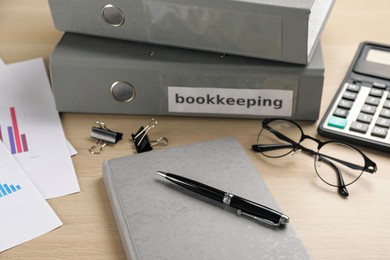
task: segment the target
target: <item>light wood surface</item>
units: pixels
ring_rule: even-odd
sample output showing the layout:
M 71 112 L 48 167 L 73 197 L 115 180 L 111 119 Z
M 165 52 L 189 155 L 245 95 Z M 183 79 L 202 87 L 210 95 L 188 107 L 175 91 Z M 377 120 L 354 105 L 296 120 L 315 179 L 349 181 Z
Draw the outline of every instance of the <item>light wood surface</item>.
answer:
M 158 127 L 151 132 L 151 136 L 164 136 L 169 138 L 169 147 L 227 136 L 237 137 L 243 145 L 285 213 L 291 217 L 291 224 L 301 238 L 314 259 L 390 259 L 390 222 L 387 218 L 390 214 L 390 166 L 389 155 L 371 150 L 363 150 L 378 164 L 378 171 L 375 175 L 364 174 L 360 180 L 349 188 L 350 196 L 347 200 L 339 197 L 336 190 L 322 183 L 316 175 L 313 166 L 313 159 L 303 154 L 298 154 L 282 159 L 266 160 L 253 154 L 249 148 L 255 141 L 260 125 L 260 120 L 180 117 L 158 117 Z M 50 200 L 49 202 L 64 223 L 63 227 L 0 254 L 1 259 L 126 259 L 103 185 L 101 165 L 104 160 L 136 153 L 128 138 L 142 125 L 146 125 L 152 117 L 144 116 L 73 114 L 62 114 L 61 116 L 66 137 L 79 152 L 73 159 L 81 189 L 80 193 Z M 325 111 L 345 74 L 359 43 L 366 40 L 390 43 L 390 0 L 337 0 L 322 37 L 322 43 L 326 69 L 323 96 L 321 107 L 321 117 Z M 0 56 L 6 63 L 10 63 L 38 57 L 43 57 L 47 66 L 50 54 L 63 33 L 54 29 L 47 0 L 0 0 Z M 110 128 L 124 133 L 125 139 L 114 146 L 107 147 L 102 155 L 91 155 L 87 150 L 94 142 L 90 137 L 91 126 L 98 120 L 105 122 Z M 306 133 L 318 137 L 316 130 L 318 122 L 301 122 Z M 6 239 L 6 234 L 0 234 L 1 239 Z

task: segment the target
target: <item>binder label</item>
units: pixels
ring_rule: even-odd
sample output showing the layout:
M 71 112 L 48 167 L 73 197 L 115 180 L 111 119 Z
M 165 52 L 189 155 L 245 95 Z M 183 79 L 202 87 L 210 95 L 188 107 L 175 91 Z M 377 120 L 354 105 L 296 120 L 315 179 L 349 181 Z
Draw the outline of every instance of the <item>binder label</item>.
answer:
M 190 113 L 213 114 L 225 114 L 269 116 L 284 116 L 288 117 L 292 116 L 293 104 L 293 90 L 267 89 L 240 89 L 218 88 L 186 87 L 168 86 L 168 112 Z

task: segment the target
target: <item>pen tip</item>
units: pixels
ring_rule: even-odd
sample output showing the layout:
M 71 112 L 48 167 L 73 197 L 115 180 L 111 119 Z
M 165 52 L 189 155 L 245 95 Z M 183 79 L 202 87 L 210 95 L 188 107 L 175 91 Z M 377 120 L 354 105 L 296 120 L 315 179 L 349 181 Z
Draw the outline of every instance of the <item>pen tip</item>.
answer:
M 157 171 L 157 174 L 165 178 L 166 177 L 166 173 L 161 171 Z

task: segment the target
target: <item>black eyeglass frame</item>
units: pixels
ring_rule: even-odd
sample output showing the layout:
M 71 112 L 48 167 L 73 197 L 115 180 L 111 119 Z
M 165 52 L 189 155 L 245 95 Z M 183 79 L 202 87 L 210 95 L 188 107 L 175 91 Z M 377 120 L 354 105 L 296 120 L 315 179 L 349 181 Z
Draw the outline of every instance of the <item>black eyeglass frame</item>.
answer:
M 332 167 L 336 171 L 338 179 L 338 185 L 330 183 L 323 179 L 316 169 L 316 173 L 322 181 L 331 186 L 339 188 L 340 195 L 345 196 L 349 196 L 346 187 L 357 181 L 364 172 L 373 173 L 377 171 L 376 163 L 374 162 L 359 149 L 351 144 L 345 142 L 332 140 L 323 141 L 305 134 L 301 126 L 295 122 L 288 119 L 280 118 L 265 118 L 262 122 L 262 128 L 258 135 L 257 141 L 263 130 L 267 130 L 274 134 L 278 138 L 287 142 L 286 144 L 256 144 L 251 146 L 253 150 L 261 153 L 265 156 L 271 158 L 280 158 L 298 150 L 301 150 L 315 157 L 314 164 L 317 159 L 323 161 Z M 362 167 L 353 163 L 342 160 L 319 153 L 320 150 L 325 144 L 335 143 L 344 145 L 358 152 L 364 158 L 364 166 Z M 294 125 L 299 129 L 301 136 L 298 143 L 269 126 L 269 123 L 274 121 L 284 121 Z M 353 169 L 360 170 L 362 171 L 355 180 L 347 184 L 345 184 L 341 173 L 337 166 L 330 162 L 327 158 L 334 160 Z M 292 148 L 289 152 L 279 156 L 270 156 L 263 152 L 284 148 Z M 316 142 L 318 144 L 317 151 L 314 151 L 301 145 L 301 144 L 306 138 Z

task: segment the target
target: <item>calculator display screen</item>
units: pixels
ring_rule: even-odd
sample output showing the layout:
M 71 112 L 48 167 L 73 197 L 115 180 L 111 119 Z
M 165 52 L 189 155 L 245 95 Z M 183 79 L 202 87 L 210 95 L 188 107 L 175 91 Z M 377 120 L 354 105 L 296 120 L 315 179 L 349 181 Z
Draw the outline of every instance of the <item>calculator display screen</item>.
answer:
M 381 64 L 390 66 L 390 52 L 380 50 L 376 49 L 370 49 L 367 54 L 366 60 L 370 62 L 379 63 Z
M 361 48 L 357 57 L 356 55 L 356 60 L 353 64 L 353 69 L 352 67 L 353 72 L 370 77 L 365 81 L 374 81 L 377 79 L 372 79 L 372 77 L 376 78 L 380 78 L 386 80 L 386 81 L 390 80 L 390 46 L 379 45 L 366 43 Z

